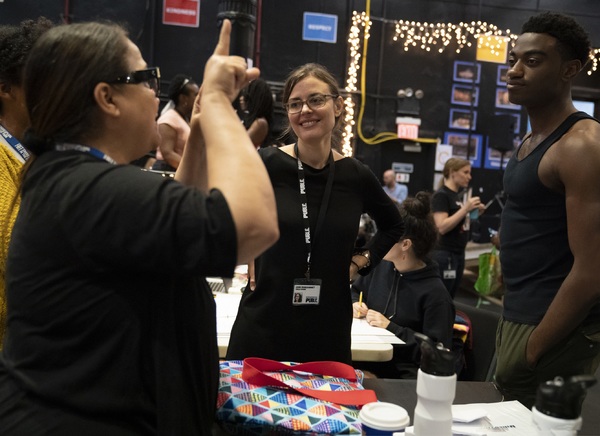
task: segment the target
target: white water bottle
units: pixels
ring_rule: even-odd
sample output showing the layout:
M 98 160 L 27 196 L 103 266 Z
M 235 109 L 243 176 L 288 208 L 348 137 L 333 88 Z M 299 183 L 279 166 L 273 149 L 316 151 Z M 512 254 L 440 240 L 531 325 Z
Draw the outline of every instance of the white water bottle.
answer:
M 590 375 L 579 375 L 565 380 L 561 377 L 557 377 L 553 380 L 541 384 L 537 390 L 536 401 L 532 411 L 532 419 L 538 430 L 538 435 L 559 436 L 575 436 L 582 426 L 581 409 L 587 388 L 593 385 L 596 381 L 595 377 Z
M 441 343 L 435 344 L 428 336 L 418 333 L 414 334 L 421 342 L 421 363 L 418 371 L 416 391 L 418 398 L 414 414 L 414 426 L 406 431 L 406 435 L 423 436 L 452 436 L 452 404 L 455 396 L 456 382 L 456 375 L 454 369 L 454 354 Z

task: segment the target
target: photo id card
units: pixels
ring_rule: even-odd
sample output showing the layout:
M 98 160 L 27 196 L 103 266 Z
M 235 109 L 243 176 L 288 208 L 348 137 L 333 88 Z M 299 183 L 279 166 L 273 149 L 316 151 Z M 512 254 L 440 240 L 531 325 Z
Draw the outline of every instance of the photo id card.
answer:
M 443 279 L 456 279 L 456 270 L 448 269 L 447 269 L 443 271 Z
M 300 278 L 294 280 L 293 293 L 293 305 L 297 306 L 300 305 L 319 305 L 319 300 L 321 284 L 321 279 L 312 279 Z

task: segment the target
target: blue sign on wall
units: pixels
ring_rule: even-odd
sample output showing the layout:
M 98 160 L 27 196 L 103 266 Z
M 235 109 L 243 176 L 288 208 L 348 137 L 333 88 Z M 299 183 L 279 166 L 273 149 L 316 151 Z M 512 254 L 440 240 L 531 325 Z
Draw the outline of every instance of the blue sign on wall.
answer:
M 303 36 L 303 40 L 324 42 L 329 43 L 336 43 L 337 39 L 337 25 L 338 19 L 337 15 L 323 14 L 317 13 L 305 12 L 304 15 Z

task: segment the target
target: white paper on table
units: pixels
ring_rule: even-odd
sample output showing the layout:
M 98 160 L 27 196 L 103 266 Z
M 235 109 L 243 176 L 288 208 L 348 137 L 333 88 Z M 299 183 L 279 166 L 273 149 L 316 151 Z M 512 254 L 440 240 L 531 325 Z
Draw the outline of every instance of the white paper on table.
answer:
M 230 336 L 231 330 L 232 332 L 233 325 L 235 321 L 235 317 L 220 317 L 222 318 L 217 318 L 217 334 L 220 335 L 225 335 Z
M 383 328 L 372 326 L 364 319 L 360 319 L 354 318 L 352 324 L 352 328 L 351 332 L 353 340 L 359 340 L 358 337 L 361 336 L 376 336 L 381 338 L 384 343 L 397 344 L 404 344 L 404 342 L 393 334 L 393 333 Z
M 356 336 L 352 336 L 352 343 L 369 343 L 388 344 L 389 340 L 380 336 L 379 336 L 357 335 Z
M 507 435 L 527 435 L 536 434 L 537 429 L 533 423 L 531 411 L 517 401 L 505 401 L 507 402 L 487 403 L 479 403 L 460 405 L 452 405 L 452 413 L 462 416 L 468 415 L 469 411 L 474 411 L 481 414 L 482 410 L 486 412 L 486 416 L 468 423 L 453 422 L 452 427 L 452 431 L 453 435 L 488 435 L 495 434 L 500 432 Z
M 239 305 L 241 297 L 241 295 L 237 294 L 220 293 L 216 293 L 215 297 L 216 309 L 216 314 L 217 318 L 228 318 L 233 317 L 234 319 L 237 315 Z

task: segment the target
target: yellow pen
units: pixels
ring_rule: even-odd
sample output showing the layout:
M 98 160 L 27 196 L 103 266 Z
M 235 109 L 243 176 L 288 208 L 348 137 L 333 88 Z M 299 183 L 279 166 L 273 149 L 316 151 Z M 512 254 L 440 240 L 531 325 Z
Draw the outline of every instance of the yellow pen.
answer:
M 362 290 L 359 295 L 359 306 L 363 305 L 362 304 L 363 294 Z

